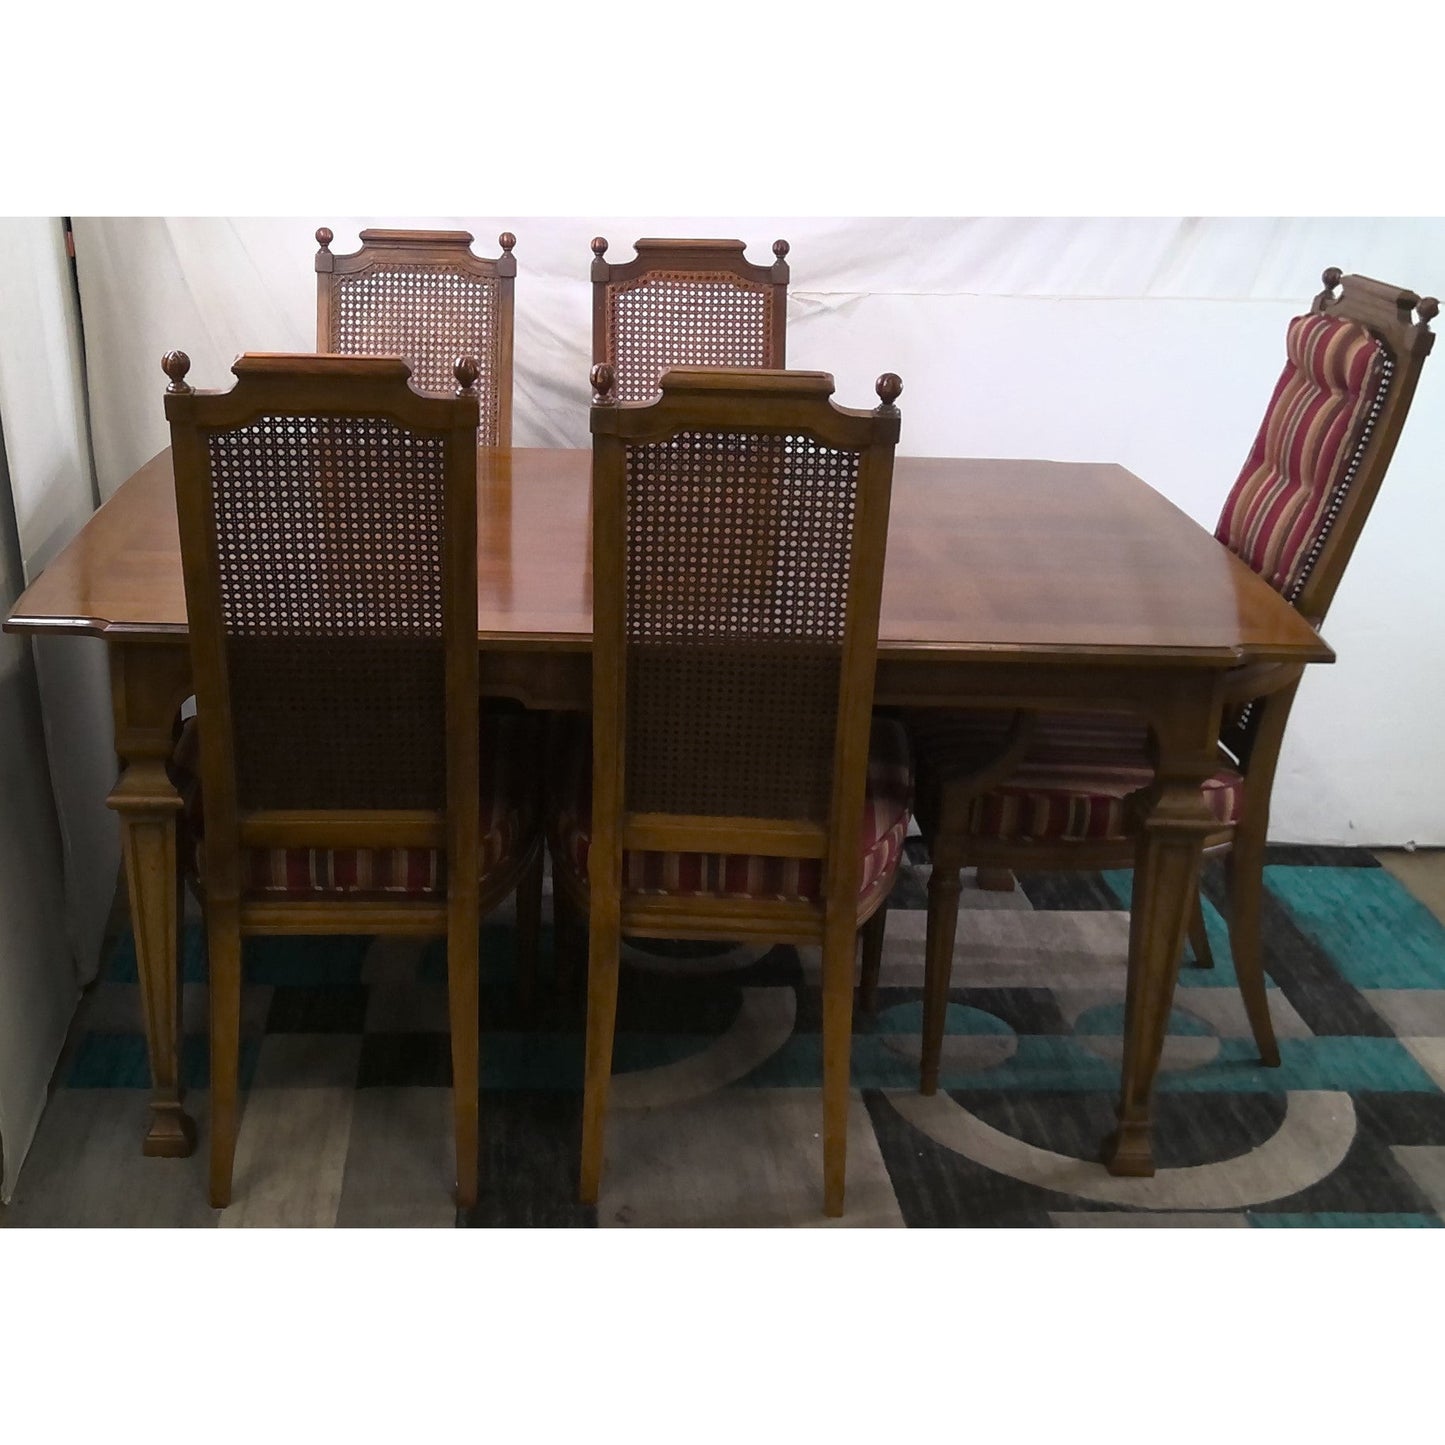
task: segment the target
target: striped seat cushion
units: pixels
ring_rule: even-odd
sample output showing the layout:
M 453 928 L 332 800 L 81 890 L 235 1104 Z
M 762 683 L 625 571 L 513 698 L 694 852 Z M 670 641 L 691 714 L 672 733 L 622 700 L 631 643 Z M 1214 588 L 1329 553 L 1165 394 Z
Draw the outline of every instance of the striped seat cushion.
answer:
M 1129 715 L 1042 715 L 1023 759 L 1006 782 L 975 796 L 966 808 L 966 835 L 987 840 L 1031 842 L 1076 842 L 1126 840 L 1135 829 L 1130 797 L 1151 784 L 1154 774 L 1146 725 Z M 997 713 L 945 713 L 927 721 L 918 742 L 920 780 L 928 787 L 936 774 L 985 764 L 1003 742 L 1008 716 Z M 1232 768 L 1222 767 L 1204 786 L 1205 801 L 1221 826 L 1236 823 L 1243 801 L 1243 777 Z
M 742 855 L 629 851 L 624 854 L 624 889 L 634 893 L 817 902 L 822 893 L 821 861 Z M 893 719 L 875 718 L 872 729 L 864 813 L 858 833 L 861 857 L 860 900 L 888 891 L 899 863 L 911 816 L 912 768 L 906 731 Z M 579 879 L 586 881 L 591 835 L 591 732 L 584 723 L 561 746 L 553 774 L 554 792 L 549 830 L 555 864 L 570 868 Z
M 1372 427 L 1373 414 L 1389 372 L 1388 358 L 1379 342 L 1361 324 L 1318 314 L 1292 319 L 1287 332 L 1287 360 L 1246 463 L 1225 504 L 1215 536 L 1292 602 L 1297 598 L 1337 505 L 1350 481 Z
M 241 887 L 247 894 L 290 899 L 353 897 L 434 897 L 445 893 L 445 855 L 441 850 L 408 847 L 393 849 L 252 848 L 243 850 Z M 481 774 L 478 873 L 482 879 L 511 863 L 536 837 L 541 811 L 537 796 L 535 718 L 482 711 Z M 172 772 L 185 804 L 184 813 L 194 846 L 192 861 L 197 878 L 203 880 L 204 819 L 199 776 L 198 727 L 192 718 L 183 730 L 173 758 Z

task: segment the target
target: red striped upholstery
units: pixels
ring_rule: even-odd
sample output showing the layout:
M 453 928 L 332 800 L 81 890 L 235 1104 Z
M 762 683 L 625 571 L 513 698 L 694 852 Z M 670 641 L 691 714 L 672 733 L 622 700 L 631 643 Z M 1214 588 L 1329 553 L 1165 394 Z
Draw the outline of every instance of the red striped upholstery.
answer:
M 1367 434 L 1367 422 L 1387 371 L 1383 348 L 1361 324 L 1321 315 L 1306 315 L 1290 321 L 1287 336 L 1287 360 L 1248 459 L 1224 507 L 1215 536 L 1292 601 L 1303 582 L 1314 544 L 1321 536 L 1338 490 L 1351 476 L 1353 462 Z
M 967 836 L 998 841 L 1076 842 L 1124 839 L 1133 831 L 1129 797 L 1149 785 L 1154 776 L 1146 725 L 1129 715 L 1043 715 L 1022 761 L 1005 783 L 974 797 L 967 811 Z M 919 776 L 926 780 L 936 757 L 953 772 L 973 759 L 981 766 L 1002 744 L 1007 716 L 985 713 L 947 713 L 924 721 L 919 742 Z M 1243 778 L 1233 768 L 1222 768 L 1205 784 L 1205 800 L 1221 825 L 1237 822 L 1243 798 Z
M 243 851 L 241 885 L 246 892 L 274 898 L 395 897 L 429 897 L 445 892 L 445 854 L 425 848 L 375 849 L 252 848 Z M 481 775 L 478 874 L 483 878 L 511 862 L 534 838 L 541 821 L 535 783 L 534 719 L 524 715 L 490 714 L 482 711 Z M 198 729 L 193 718 L 184 729 L 173 759 L 173 772 L 185 804 L 185 815 L 195 846 L 195 874 L 202 879 L 204 822 L 199 777 Z
M 822 894 L 821 861 L 721 854 L 628 852 L 624 856 L 624 889 L 637 893 L 816 901 Z M 875 718 L 872 729 L 864 814 L 858 834 L 861 855 L 860 900 L 889 890 L 900 859 L 911 816 L 912 770 L 906 731 L 895 720 Z M 591 736 L 584 724 L 559 751 L 550 829 L 554 862 L 586 881 L 591 835 Z

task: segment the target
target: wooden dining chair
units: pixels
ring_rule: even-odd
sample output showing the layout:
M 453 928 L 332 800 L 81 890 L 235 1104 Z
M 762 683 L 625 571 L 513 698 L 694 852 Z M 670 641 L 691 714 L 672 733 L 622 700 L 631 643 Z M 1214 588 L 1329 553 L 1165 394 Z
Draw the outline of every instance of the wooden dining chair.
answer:
M 316 231 L 318 353 L 401 356 L 410 362 L 418 389 L 444 391 L 452 387 L 454 360 L 463 355 L 476 358 L 480 369 L 476 390 L 480 408 L 479 444 L 507 448 L 512 445 L 515 235 L 504 231 L 498 238 L 500 257 L 480 258 L 471 251 L 474 238 L 470 232 L 369 229 L 360 232 L 361 249 L 345 256 L 331 253 L 332 230 Z M 530 938 L 540 929 L 543 857 L 539 850 L 532 875 L 519 888 L 518 930 Z M 519 712 L 520 704 L 506 697 L 483 698 L 483 718 Z M 530 1014 L 533 1001 L 533 977 L 524 969 L 517 977 L 519 1003 Z
M 874 412 L 834 406 L 832 377 L 822 373 L 732 369 L 669 369 L 652 404 L 617 403 L 611 366 L 593 369 L 594 629 L 592 724 L 556 769 L 549 826 L 556 890 L 590 918 L 581 1198 L 597 1202 L 618 997 L 620 934 L 677 939 L 746 939 L 821 945 L 824 1022 L 824 1201 L 829 1216 L 843 1210 L 853 971 L 857 929 L 888 895 L 910 818 L 911 778 L 905 735 L 897 723 L 870 724 L 881 585 L 901 384 L 891 373 L 879 378 Z
M 177 770 L 193 769 L 189 817 L 209 955 L 211 1064 L 210 1202 L 220 1208 L 230 1200 L 237 1119 L 242 938 L 252 934 L 443 934 L 447 940 L 458 1204 L 473 1204 L 477 1188 L 479 1031 L 478 921 L 531 873 L 540 849 L 540 807 L 533 794 L 536 763 L 525 717 L 478 724 L 476 364 L 457 359 L 453 395 L 420 394 L 402 359 L 250 354 L 237 360 L 229 392 L 199 392 L 186 383 L 189 359 L 172 351 L 164 361 L 197 715 L 182 737 Z
M 1433 337 L 1428 324 L 1439 312 L 1436 299 L 1330 268 L 1310 312 L 1288 323 L 1286 361 L 1247 460 L 1223 508 L 1215 536 L 1279 591 L 1316 627 L 1322 623 L 1388 468 Z M 965 864 L 1002 869 L 1091 869 L 1132 865 L 1138 823 L 1154 774 L 1147 726 L 1131 716 L 918 712 L 910 717 L 918 759 L 918 817 L 933 860 L 928 904 L 921 1086 L 925 1094 L 937 1088 L 962 870 Z M 1277 1066 L 1280 1057 L 1269 1014 L 1260 938 L 1260 917 L 1271 792 L 1287 719 L 1303 670 L 1300 665 L 1270 664 L 1240 668 L 1228 678 L 1218 767 L 1203 791 L 1216 823 L 1205 850 L 1225 853 L 1229 939 L 1243 1001 L 1263 1063 Z M 1213 966 L 1198 898 L 1189 932 L 1197 963 Z M 879 969 L 877 956 L 866 957 L 859 1002 L 872 1009 Z
M 633 260 L 616 265 L 606 260 L 608 241 L 600 236 L 592 241 L 593 363 L 612 367 L 614 400 L 621 402 L 648 400 L 658 395 L 660 375 L 670 367 L 726 366 L 780 369 L 786 367 L 785 350 L 789 244 L 781 238 L 773 244 L 774 262 L 764 267 L 747 262 L 741 240 L 691 239 L 638 239 Z
M 338 255 L 329 250 L 334 232 L 324 227 L 317 231 L 317 347 L 318 353 L 401 356 L 411 363 L 414 382 L 420 390 L 445 391 L 452 387 L 453 363 L 460 354 L 474 358 L 479 368 L 480 443 L 509 448 L 512 443 L 515 235 L 504 231 L 499 237 L 500 257 L 480 258 L 470 250 L 474 237 L 468 231 L 361 230 L 359 251 Z

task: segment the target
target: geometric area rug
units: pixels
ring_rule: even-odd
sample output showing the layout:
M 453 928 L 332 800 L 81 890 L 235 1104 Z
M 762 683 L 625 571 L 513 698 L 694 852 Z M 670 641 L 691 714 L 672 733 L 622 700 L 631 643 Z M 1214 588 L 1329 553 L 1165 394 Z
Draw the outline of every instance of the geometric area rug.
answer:
M 355 937 L 247 940 L 241 1065 L 244 1094 L 232 1206 L 213 1212 L 205 1199 L 207 1069 L 205 962 L 199 923 L 186 928 L 183 1076 L 199 1144 L 190 1160 L 143 1159 L 148 1072 L 132 943 L 123 936 L 81 1006 L 4 1226 L 383 1226 L 560 1227 L 822 1225 L 819 959 L 811 949 L 629 944 L 625 947 L 603 1191 L 596 1209 L 576 1204 L 583 1010 L 580 983 L 565 995 L 552 985 L 551 928 L 544 928 L 540 1008 L 528 1018 L 515 1005 L 512 920 L 501 910 L 481 933 L 483 1059 L 481 1199 L 460 1216 L 451 1201 L 450 1066 L 443 950 L 423 941 Z M 927 857 L 914 838 L 891 900 L 877 1013 L 855 1021 L 845 1227 L 1441 1227 L 1445 1213 L 1445 926 L 1367 851 L 1279 846 L 1269 852 L 1263 939 L 1281 1067 L 1259 1066 L 1229 958 L 1218 864 L 1205 865 L 1205 912 L 1216 968 L 1182 967 L 1155 1102 L 1155 1178 L 1116 1180 L 1095 1161 L 1117 1100 L 1131 873 L 1023 874 L 1014 893 L 980 892 L 966 873 L 939 1093 L 916 1093 Z

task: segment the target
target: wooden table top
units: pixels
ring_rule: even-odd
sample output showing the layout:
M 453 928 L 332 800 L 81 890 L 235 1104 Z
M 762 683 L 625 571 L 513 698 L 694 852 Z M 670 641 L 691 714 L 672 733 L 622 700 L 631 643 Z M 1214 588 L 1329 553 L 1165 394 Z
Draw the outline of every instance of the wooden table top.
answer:
M 1333 652 L 1293 608 L 1195 522 L 1125 469 L 1113 464 L 897 457 L 880 628 L 880 657 L 1005 654 L 1037 661 L 1077 661 L 1079 656 L 1228 666 L 1241 661 L 1332 661 Z M 587 650 L 591 635 L 590 451 L 521 449 L 481 452 L 480 463 L 478 638 L 494 649 Z M 20 597 L 5 625 L 7 631 L 122 636 L 184 634 L 186 619 L 170 455 L 167 449 L 127 481 Z

